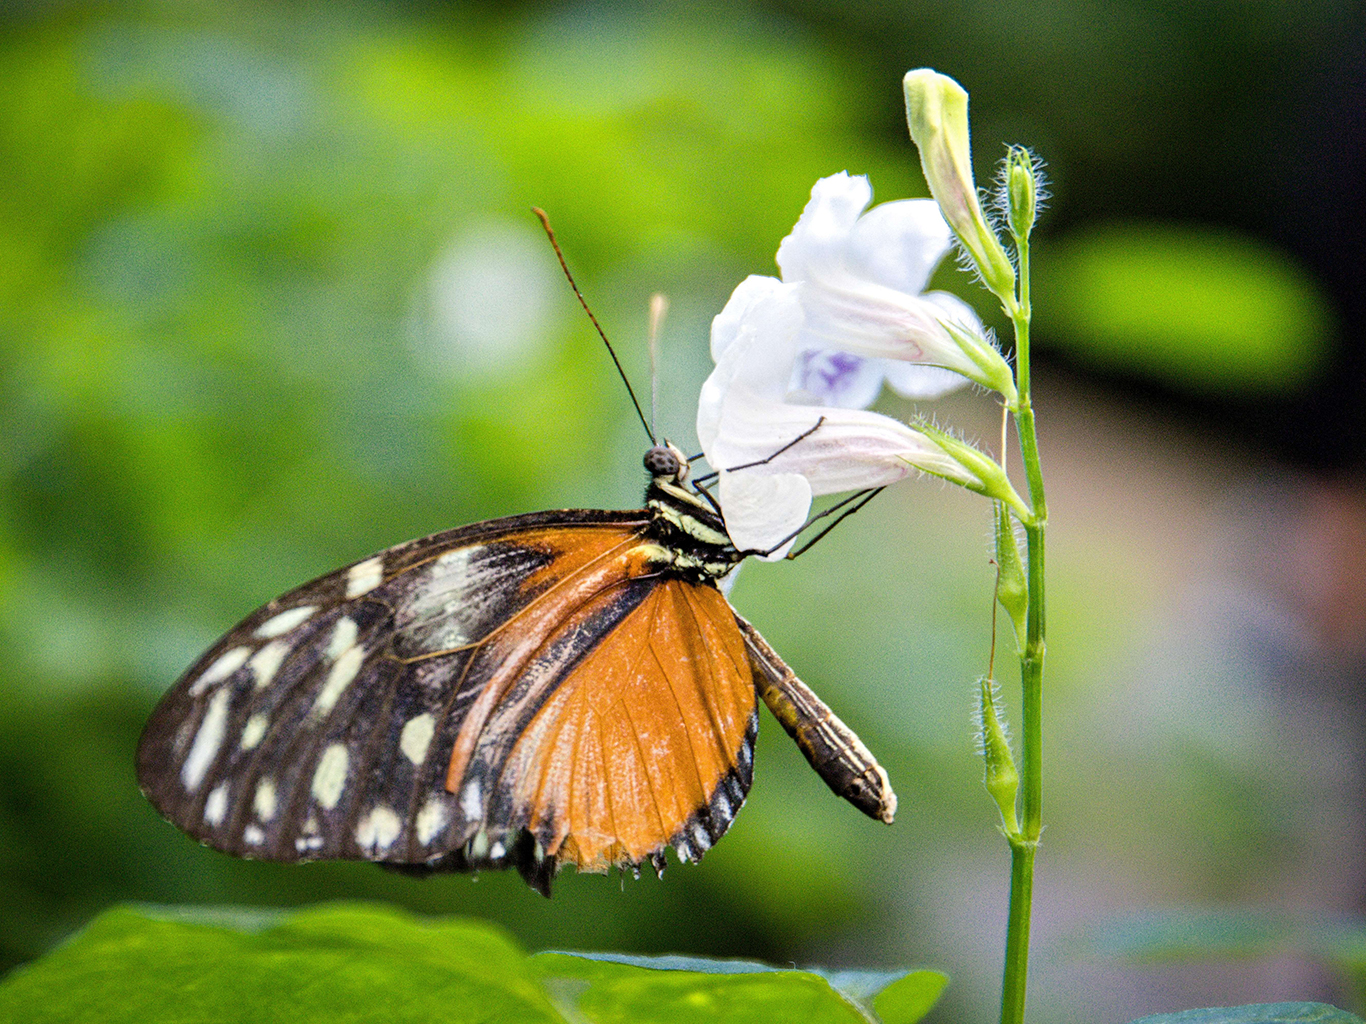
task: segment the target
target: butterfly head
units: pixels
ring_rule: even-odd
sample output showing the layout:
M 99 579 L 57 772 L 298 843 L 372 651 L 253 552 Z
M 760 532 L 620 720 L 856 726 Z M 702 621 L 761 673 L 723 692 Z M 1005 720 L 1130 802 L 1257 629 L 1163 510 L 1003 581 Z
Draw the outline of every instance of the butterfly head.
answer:
M 686 484 L 691 466 L 683 452 L 666 439 L 663 444 L 652 447 L 645 453 L 643 461 L 645 469 L 650 473 L 654 482 L 679 486 Z

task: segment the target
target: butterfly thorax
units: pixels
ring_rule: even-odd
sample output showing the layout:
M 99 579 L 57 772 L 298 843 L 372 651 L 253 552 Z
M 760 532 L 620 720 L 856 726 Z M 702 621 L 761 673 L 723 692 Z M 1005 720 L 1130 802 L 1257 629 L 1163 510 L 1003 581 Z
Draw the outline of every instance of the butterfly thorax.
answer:
M 689 465 L 679 450 L 666 442 L 666 446 L 653 447 L 645 454 L 645 466 L 653 475 L 646 493 L 646 505 L 654 516 L 649 528 L 650 538 L 661 548 L 661 561 L 680 576 L 696 582 L 713 581 L 728 574 L 746 555 L 735 548 L 727 532 L 723 518 L 696 493 L 685 487 Z

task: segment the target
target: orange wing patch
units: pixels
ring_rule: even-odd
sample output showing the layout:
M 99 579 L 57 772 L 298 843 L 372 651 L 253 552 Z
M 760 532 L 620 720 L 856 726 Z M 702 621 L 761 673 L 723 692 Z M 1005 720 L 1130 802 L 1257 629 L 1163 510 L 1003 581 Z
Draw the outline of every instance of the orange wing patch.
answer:
M 602 872 L 615 865 L 638 864 L 648 856 L 659 864 L 664 846 L 674 844 L 682 856 L 698 857 L 727 829 L 748 788 L 756 693 L 743 638 L 728 605 L 716 589 L 669 578 L 658 582 L 646 598 L 586 655 L 531 720 L 504 767 L 504 779 L 515 780 L 513 804 L 527 813 L 527 827 L 542 840 L 546 854 L 583 871 Z

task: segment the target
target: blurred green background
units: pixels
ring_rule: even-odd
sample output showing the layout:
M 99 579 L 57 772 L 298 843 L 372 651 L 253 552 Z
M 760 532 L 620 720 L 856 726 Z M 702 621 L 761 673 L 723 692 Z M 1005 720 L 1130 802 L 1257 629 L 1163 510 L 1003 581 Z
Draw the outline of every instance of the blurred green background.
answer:
M 0 21 L 0 968 L 35 957 L 113 901 L 290 904 L 357 895 L 502 922 L 527 946 L 686 952 L 856 966 L 925 964 L 955 974 L 937 1020 L 981 1019 L 995 1000 L 1009 866 L 973 753 L 969 708 L 990 644 L 989 510 L 976 498 L 922 481 L 889 493 L 795 564 L 748 566 L 732 600 L 882 758 L 902 799 L 895 827 L 877 826 L 831 796 L 771 720 L 762 723 L 754 792 L 733 830 L 700 866 L 671 865 L 664 881 L 562 876 L 549 903 L 500 874 L 413 881 L 354 864 L 283 867 L 237 861 L 199 847 L 160 821 L 136 790 L 131 757 L 141 723 L 162 691 L 221 631 L 282 590 L 370 551 L 463 522 L 549 507 L 635 507 L 644 439 L 604 353 L 574 304 L 528 208 L 547 208 L 583 287 L 638 386 L 647 389 L 646 303 L 654 290 L 671 296 L 660 371 L 661 431 L 688 447 L 710 320 L 744 274 L 766 272 L 819 175 L 869 173 L 879 200 L 925 194 L 900 111 L 899 75 L 924 64 L 957 76 L 972 93 L 979 182 L 1008 140 L 1030 144 L 1049 162 L 1055 196 L 1036 245 L 1039 412 L 1052 511 L 1048 828 L 1039 868 L 1033 1004 L 1042 1019 L 1120 1020 L 1187 1005 L 1345 996 L 1332 972 L 1299 952 L 1195 966 L 1117 961 L 1087 937 L 1090 926 L 1143 910 L 1238 905 L 1316 914 L 1360 912 L 1366 879 L 1361 688 L 1366 669 L 1366 436 L 1359 341 L 1366 127 L 1360 9 L 1346 2 L 934 2 L 287 4 L 283 3 L 8 3 Z M 989 444 L 997 429 L 990 401 L 968 394 L 923 410 Z M 950 267 L 938 279 L 990 313 L 984 293 Z

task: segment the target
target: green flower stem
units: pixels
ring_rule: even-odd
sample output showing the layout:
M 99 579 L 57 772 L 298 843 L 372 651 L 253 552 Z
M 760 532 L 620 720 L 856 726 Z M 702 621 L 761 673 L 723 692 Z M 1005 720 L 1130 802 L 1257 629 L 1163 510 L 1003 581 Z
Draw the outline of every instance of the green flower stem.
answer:
M 1001 1024 L 1022 1024 L 1024 1018 L 1035 854 L 1042 829 L 1042 695 L 1045 653 L 1045 533 L 1047 513 L 1031 396 L 1029 334 L 1031 309 L 1029 279 L 1029 251 L 1027 238 L 1016 236 L 1019 296 L 1011 315 L 1016 339 L 1016 374 L 1018 397 L 1014 410 L 1032 511 L 1032 521 L 1026 521 L 1028 607 L 1025 649 L 1020 653 L 1022 690 L 1022 830 L 1010 839 L 1012 859 L 1011 888 L 1002 994 Z

